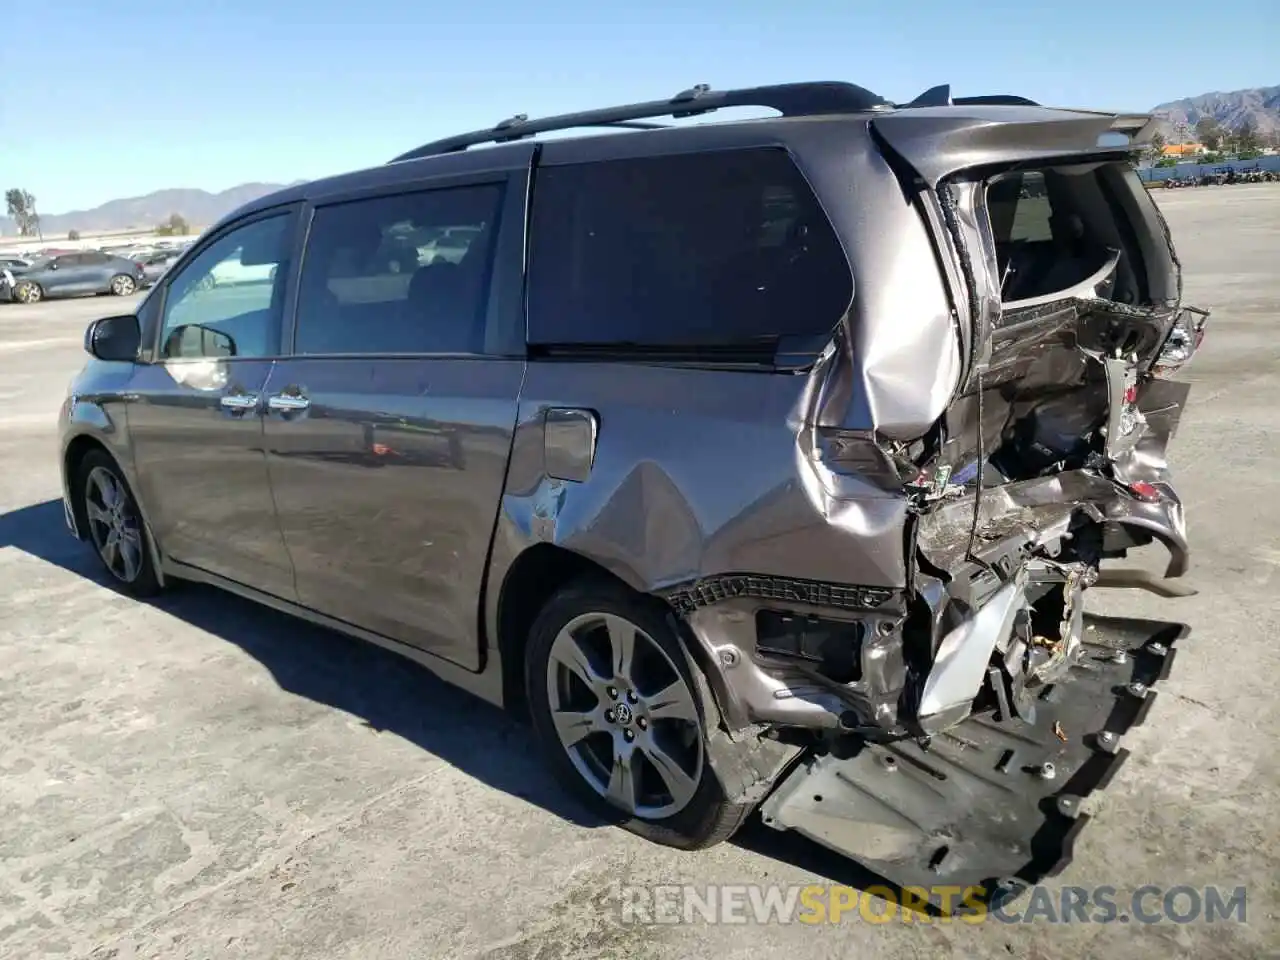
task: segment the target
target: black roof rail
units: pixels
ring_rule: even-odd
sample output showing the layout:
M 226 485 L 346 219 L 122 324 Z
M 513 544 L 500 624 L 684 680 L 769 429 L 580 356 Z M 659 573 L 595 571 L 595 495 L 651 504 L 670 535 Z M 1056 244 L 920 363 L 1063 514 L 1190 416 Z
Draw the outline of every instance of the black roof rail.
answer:
M 897 105 L 903 108 L 911 108 L 962 105 L 1006 105 L 1041 106 L 1037 102 L 1021 96 L 1005 94 L 963 97 L 952 98 L 950 84 L 941 84 L 925 91 L 909 103 Z
M 479 144 L 509 142 L 552 131 L 596 127 L 650 129 L 664 125 L 640 122 L 647 119 L 661 117 L 682 118 L 695 116 L 730 107 L 765 107 L 789 117 L 861 112 L 892 107 L 883 98 L 855 84 L 839 82 L 809 82 L 773 85 L 714 92 L 707 84 L 699 84 L 667 99 L 573 113 L 532 120 L 522 113 L 492 127 L 427 143 L 394 158 L 392 163 L 434 155 L 458 152 Z
M 999 94 L 990 95 L 954 98 L 953 103 L 957 105 L 1003 105 L 1026 106 L 1042 106 L 1039 102 L 1017 95 Z

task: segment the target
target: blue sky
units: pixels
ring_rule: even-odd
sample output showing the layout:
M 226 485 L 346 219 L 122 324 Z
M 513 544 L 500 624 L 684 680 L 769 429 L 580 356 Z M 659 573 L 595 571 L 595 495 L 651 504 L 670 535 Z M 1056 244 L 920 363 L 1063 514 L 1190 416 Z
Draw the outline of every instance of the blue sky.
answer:
M 431 138 L 492 123 L 515 113 L 543 114 L 670 95 L 698 81 L 720 88 L 795 80 L 847 79 L 894 99 L 906 99 L 941 81 L 964 93 L 1014 92 L 1054 104 L 1146 109 L 1160 101 L 1206 92 L 1280 83 L 1280 1 L 1238 0 L 1221 7 L 1190 0 L 1051 3 L 994 1 L 865 3 L 854 0 L 654 0 L 630 5 L 582 0 L 428 2 L 404 0 L 60 0 L 50 5 L 23 3 L 5 15 L 9 39 L 0 55 L 0 186 L 28 188 L 44 213 L 60 213 L 167 187 L 221 189 L 250 180 L 284 182 L 373 165 Z

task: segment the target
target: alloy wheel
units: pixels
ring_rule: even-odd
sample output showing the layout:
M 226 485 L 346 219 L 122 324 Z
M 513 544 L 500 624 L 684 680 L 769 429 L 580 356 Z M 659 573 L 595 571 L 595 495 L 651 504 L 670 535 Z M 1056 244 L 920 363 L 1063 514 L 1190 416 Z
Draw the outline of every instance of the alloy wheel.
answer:
M 125 275 L 121 275 L 114 278 L 111 283 L 112 292 L 116 295 L 121 296 L 127 296 L 134 292 L 136 285 L 133 279 Z
M 693 799 L 702 775 L 704 751 L 700 719 L 691 688 L 665 649 L 644 631 L 620 615 L 589 613 L 575 617 L 562 628 L 551 645 L 547 669 L 547 691 L 555 731 L 573 766 L 591 788 L 613 806 L 643 819 L 662 819 L 678 813 Z
M 38 285 L 30 283 L 25 283 L 18 286 L 16 292 L 16 296 L 19 302 L 26 304 L 33 304 L 39 302 L 42 298 L 42 290 Z
M 142 526 L 137 510 L 119 478 L 107 467 L 97 466 L 87 476 L 84 500 L 90 535 L 101 559 L 113 576 L 125 583 L 134 583 L 143 568 L 143 555 Z

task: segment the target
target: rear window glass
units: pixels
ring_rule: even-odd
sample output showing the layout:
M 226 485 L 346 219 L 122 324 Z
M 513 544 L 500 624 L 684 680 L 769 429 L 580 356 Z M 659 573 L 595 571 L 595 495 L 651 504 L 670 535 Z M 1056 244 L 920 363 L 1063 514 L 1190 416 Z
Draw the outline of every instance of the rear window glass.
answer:
M 782 336 L 827 334 L 836 326 L 852 297 L 852 278 L 840 244 L 817 200 L 785 150 L 754 149 L 547 167 L 538 171 L 535 181 L 528 306 L 529 340 L 536 344 L 630 344 L 664 346 L 741 343 Z
M 1107 167 L 1090 163 L 1021 171 L 1000 175 L 987 185 L 986 204 L 994 242 L 1003 301 L 1013 302 L 1046 296 L 1081 283 L 1103 268 L 1114 250 L 1121 254 L 1113 281 L 1100 294 L 1129 303 L 1140 302 L 1146 293 L 1140 251 L 1135 245 L 1134 227 L 1128 214 L 1114 198 L 1115 188 L 1106 186 Z

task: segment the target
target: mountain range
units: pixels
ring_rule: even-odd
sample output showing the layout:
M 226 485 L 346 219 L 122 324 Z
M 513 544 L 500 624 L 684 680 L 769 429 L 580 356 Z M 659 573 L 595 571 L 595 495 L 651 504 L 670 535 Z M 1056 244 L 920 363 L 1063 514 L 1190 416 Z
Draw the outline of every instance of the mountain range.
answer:
M 286 185 L 269 183 L 245 183 L 217 193 L 196 189 L 164 189 L 139 197 L 113 200 L 92 209 L 59 214 L 41 214 L 41 225 L 45 237 L 65 236 L 69 230 L 91 232 L 155 226 L 177 212 L 196 228 L 207 226 L 244 203 L 279 189 Z M 1166 134 L 1173 131 L 1175 124 L 1184 123 L 1193 128 L 1202 117 L 1211 117 L 1227 128 L 1236 128 L 1248 120 L 1261 135 L 1280 134 L 1280 85 L 1227 92 L 1213 92 L 1160 104 L 1150 111 L 1166 122 Z M 11 236 L 17 231 L 14 223 L 6 217 L 0 217 L 0 235 Z M 39 195 L 36 183 L 30 187 Z
M 1225 129 L 1236 129 L 1246 122 L 1250 123 L 1259 134 L 1266 136 L 1280 133 L 1280 85 L 1227 92 L 1212 92 L 1157 105 L 1151 112 L 1167 122 L 1171 130 L 1174 124 L 1185 123 L 1192 129 L 1199 120 L 1206 117 L 1213 118 Z
M 282 188 L 285 184 L 254 182 L 242 184 L 214 194 L 200 189 L 164 189 L 139 197 L 112 200 L 91 209 L 58 214 L 40 214 L 41 230 L 46 238 L 64 238 L 71 229 L 86 233 L 156 226 L 177 212 L 196 229 L 212 224 L 241 205 Z M 11 236 L 18 231 L 10 218 L 0 217 L 0 234 Z

